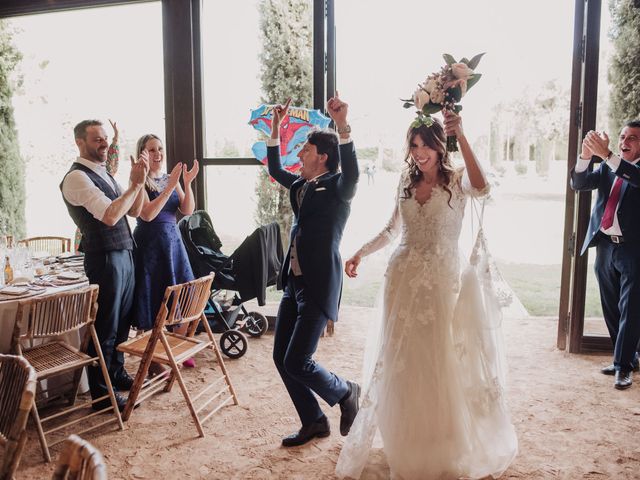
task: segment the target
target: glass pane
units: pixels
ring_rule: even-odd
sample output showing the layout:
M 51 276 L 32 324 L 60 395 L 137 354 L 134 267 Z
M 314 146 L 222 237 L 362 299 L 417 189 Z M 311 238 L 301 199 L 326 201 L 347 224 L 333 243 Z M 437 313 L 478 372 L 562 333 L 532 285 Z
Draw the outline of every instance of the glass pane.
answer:
M 267 100 L 261 77 L 265 60 L 260 57 L 264 54 L 270 61 L 274 61 L 263 42 L 261 32 L 261 13 L 259 8 L 260 0 L 247 0 L 240 2 L 221 2 L 205 0 L 202 7 L 202 28 L 205 129 L 205 158 L 239 157 L 253 157 L 251 147 L 258 138 L 257 132 L 249 124 L 251 111 Z M 306 55 L 311 56 L 311 1 L 299 2 L 296 9 L 277 21 L 266 19 L 272 31 L 279 28 L 279 21 L 298 22 L 297 26 L 303 25 L 310 41 L 305 45 L 295 45 L 291 48 L 309 49 Z M 292 73 L 284 67 L 278 75 L 286 77 Z M 302 19 L 296 20 L 296 14 Z M 271 78 L 274 84 L 279 82 Z
M 362 170 L 368 165 L 376 165 L 375 185 L 366 185 L 367 177 L 363 175 L 355 202 L 369 188 L 376 190 L 375 198 L 392 200 L 399 173 L 403 166 L 405 133 L 415 115 L 414 110 L 402 108 L 401 98 L 409 98 L 428 74 L 438 71 L 444 64 L 442 53 L 448 53 L 459 59 L 486 52 L 476 70 L 484 76 L 462 100 L 465 132 L 493 184 L 491 197 L 485 210 L 485 229 L 491 250 L 512 287 L 528 312 L 536 315 L 557 316 L 563 241 L 564 199 L 567 176 L 567 148 L 574 11 L 572 2 L 550 0 L 534 3 L 500 0 L 493 2 L 458 1 L 454 4 L 463 14 L 456 17 L 454 34 L 449 21 L 430 21 L 426 30 L 418 20 L 450 18 L 451 5 L 447 3 L 401 0 L 387 4 L 385 9 L 371 8 L 366 0 L 353 0 L 348 2 L 336 2 L 337 44 L 337 87 L 350 109 L 350 120 Z M 352 227 L 361 223 L 357 215 L 371 215 L 366 211 L 359 212 L 354 208 L 345 233 L 358 246 L 370 238 L 370 232 Z M 368 219 L 373 230 L 380 231 L 388 218 L 377 216 Z M 370 293 L 379 277 L 373 274 L 371 290 L 363 288 L 362 303 L 376 297 Z M 367 262 L 387 263 L 388 251 Z M 466 216 L 464 240 L 469 240 L 471 220 Z M 545 25 L 544 35 L 540 35 L 539 25 Z M 364 274 L 357 281 L 367 282 Z
M 252 233 L 258 225 L 255 219 L 256 205 L 256 198 L 255 189 L 262 167 L 246 166 L 205 166 L 207 201 L 207 209 L 213 223 L 214 228 L 221 240 L 223 245 L 221 249 L 223 253 L 230 255 L 248 235 Z
M 148 131 L 164 135 L 163 72 L 161 2 L 151 2 L 136 5 L 96 8 L 12 18 L 7 21 L 15 31 L 14 43 L 23 56 L 18 69 L 24 83 L 13 99 L 21 153 L 26 162 L 26 212 L 28 236 L 59 235 L 72 238 L 75 230 L 61 197 L 59 185 L 78 153 L 74 142 L 73 128 L 80 120 L 97 118 L 103 122 L 110 138 L 112 134 L 108 119 L 116 121 L 120 132 L 121 166 L 116 176 L 121 185 L 127 186 L 129 169 L 127 165 L 129 154 L 134 152 L 137 138 Z M 118 27 L 105 37 L 96 37 L 96 29 L 107 29 Z

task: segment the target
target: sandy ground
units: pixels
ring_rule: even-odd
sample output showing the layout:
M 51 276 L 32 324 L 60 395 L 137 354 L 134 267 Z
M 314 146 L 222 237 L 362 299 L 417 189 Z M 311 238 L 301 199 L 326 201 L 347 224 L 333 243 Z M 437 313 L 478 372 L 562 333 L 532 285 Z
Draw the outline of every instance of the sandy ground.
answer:
M 334 431 L 330 437 L 293 449 L 280 448 L 280 438 L 298 428 L 297 417 L 271 360 L 272 335 L 268 333 L 261 339 L 250 339 L 248 352 L 242 359 L 225 361 L 240 398 L 240 406 L 226 406 L 205 424 L 206 438 L 198 438 L 177 387 L 169 394 L 159 394 L 135 411 L 124 431 L 110 431 L 86 436 L 105 455 L 111 479 L 171 479 L 175 478 L 222 479 L 330 479 L 343 441 L 338 432 L 339 408 L 326 409 Z M 535 479 L 628 479 L 640 477 L 640 447 L 636 441 L 640 418 L 640 384 L 621 392 L 613 389 L 612 378 L 599 374 L 599 368 L 609 361 L 608 357 L 567 354 L 555 348 L 556 324 L 554 319 L 529 317 L 504 321 L 510 368 L 510 404 L 520 443 L 520 454 L 502 478 Z M 328 367 L 350 378 L 358 378 L 364 345 L 364 333 L 373 311 L 367 308 L 345 307 L 333 337 L 323 338 L 316 357 Z M 32 431 L 18 476 L 22 479 L 49 479 L 54 466 L 43 463 L 37 442 Z M 383 452 L 374 451 L 364 478 L 388 478 Z M 191 384 L 200 382 L 212 364 L 200 357 L 197 368 L 186 372 Z M 55 459 L 59 453 L 59 448 L 52 451 Z

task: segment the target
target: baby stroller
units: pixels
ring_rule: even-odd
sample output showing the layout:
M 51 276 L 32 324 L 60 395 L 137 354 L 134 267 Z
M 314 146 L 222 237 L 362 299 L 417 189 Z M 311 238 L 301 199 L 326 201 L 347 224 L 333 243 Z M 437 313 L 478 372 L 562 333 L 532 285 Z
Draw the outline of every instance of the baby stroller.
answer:
M 230 358 L 240 358 L 247 352 L 247 337 L 239 330 L 243 329 L 253 337 L 259 337 L 268 330 L 268 322 L 265 316 L 258 312 L 248 312 L 242 303 L 255 298 L 262 307 L 266 302 L 266 287 L 276 284 L 283 257 L 283 251 L 279 227 L 277 223 L 259 227 L 241 243 L 239 247 L 229 256 L 224 255 L 220 250 L 222 243 L 214 230 L 210 216 L 203 210 L 199 210 L 179 221 L 179 228 L 195 276 L 200 277 L 215 272 L 211 295 L 205 313 L 213 328 L 219 332 L 221 327 L 220 348 Z M 234 293 L 231 299 L 219 300 L 222 290 Z

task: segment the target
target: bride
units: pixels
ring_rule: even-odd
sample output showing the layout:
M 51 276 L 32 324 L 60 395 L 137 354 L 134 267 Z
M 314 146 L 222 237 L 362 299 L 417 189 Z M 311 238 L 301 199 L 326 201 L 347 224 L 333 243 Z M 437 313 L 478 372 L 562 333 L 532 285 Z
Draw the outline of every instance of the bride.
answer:
M 339 457 L 336 472 L 339 477 L 360 478 L 374 438 L 379 430 L 392 478 L 405 480 L 475 478 L 501 475 L 516 455 L 517 440 L 504 397 L 504 366 L 500 360 L 500 328 L 496 324 L 500 308 L 491 309 L 492 297 L 486 298 L 487 288 L 470 269 L 460 276 L 458 244 L 467 196 L 483 196 L 490 190 L 487 180 L 464 134 L 460 116 L 445 110 L 443 124 L 429 116 L 419 116 L 407 133 L 407 167 L 400 178 L 394 213 L 385 228 L 346 262 L 345 270 L 348 277 L 355 277 L 362 258 L 384 247 L 400 233 L 401 242 L 389 259 L 385 280 L 381 325 L 371 356 L 365 363 L 365 388 L 361 407 Z M 466 168 L 455 169 L 445 148 L 447 135 L 456 135 Z

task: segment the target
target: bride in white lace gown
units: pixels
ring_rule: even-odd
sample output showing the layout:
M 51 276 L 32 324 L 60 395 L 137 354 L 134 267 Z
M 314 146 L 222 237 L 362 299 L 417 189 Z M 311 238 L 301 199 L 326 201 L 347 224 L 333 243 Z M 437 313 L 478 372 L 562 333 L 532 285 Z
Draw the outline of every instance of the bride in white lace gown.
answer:
M 487 285 L 477 280 L 474 268 L 462 276 L 462 295 L 458 295 L 461 285 L 458 244 L 467 195 L 480 196 L 488 192 L 488 183 L 464 135 L 459 115 L 446 113 L 444 130 L 439 122 L 410 129 L 407 136 L 407 170 L 401 175 L 394 214 L 383 231 L 359 250 L 346 264 L 346 274 L 353 277 L 362 258 L 384 247 L 400 234 L 400 244 L 390 257 L 385 277 L 381 323 L 377 338 L 369 342 L 364 375 L 365 381 L 361 407 L 341 452 L 336 469 L 338 477 L 360 478 L 375 435 L 379 430 L 392 479 L 412 480 L 499 477 L 517 454 L 517 439 L 503 395 L 504 368 L 497 320 L 499 310 L 485 294 Z M 451 164 L 445 149 L 446 134 L 456 133 L 466 168 L 456 170 Z

